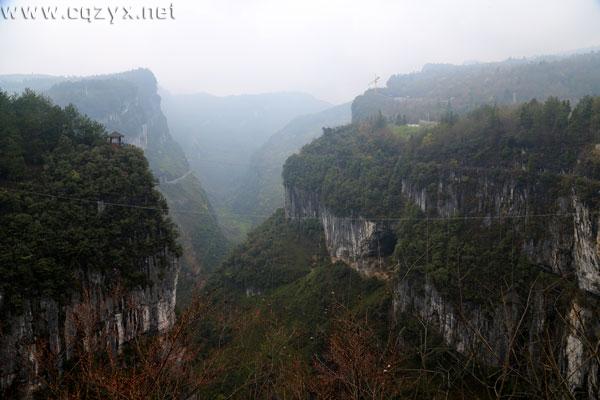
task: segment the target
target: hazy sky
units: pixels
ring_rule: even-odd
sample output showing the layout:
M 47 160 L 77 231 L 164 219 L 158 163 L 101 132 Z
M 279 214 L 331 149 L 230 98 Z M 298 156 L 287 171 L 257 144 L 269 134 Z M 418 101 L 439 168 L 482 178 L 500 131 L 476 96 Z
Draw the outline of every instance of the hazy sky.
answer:
M 466 60 L 494 61 L 512 57 L 532 56 L 600 45 L 600 0 L 385 0 L 173 0 L 175 20 L 157 21 L 98 21 L 91 23 L 80 21 L 7 21 L 0 18 L 0 73 L 37 73 L 83 75 L 114 72 L 145 66 L 153 70 L 162 86 L 173 92 L 207 92 L 220 95 L 288 90 L 306 91 L 331 102 L 347 101 L 363 91 L 377 74 L 385 80 L 393 73 L 415 71 L 428 62 L 444 62 L 461 63 Z M 128 0 L 115 1 L 97 0 L 45 0 L 38 2 L 47 5 L 100 6 L 111 5 L 168 6 L 172 2 Z M 2 6 L 33 5 L 37 0 L 10 1 L 0 0 Z

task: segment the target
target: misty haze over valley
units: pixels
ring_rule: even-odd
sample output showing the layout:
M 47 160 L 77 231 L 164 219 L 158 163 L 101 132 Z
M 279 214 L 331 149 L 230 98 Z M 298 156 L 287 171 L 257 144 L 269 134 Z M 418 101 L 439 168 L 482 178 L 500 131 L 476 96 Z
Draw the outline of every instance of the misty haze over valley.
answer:
M 0 399 L 600 399 L 600 24 L 599 1 L 402 1 L 230 0 L 218 2 L 108 2 L 0 0 L 0 271 Z

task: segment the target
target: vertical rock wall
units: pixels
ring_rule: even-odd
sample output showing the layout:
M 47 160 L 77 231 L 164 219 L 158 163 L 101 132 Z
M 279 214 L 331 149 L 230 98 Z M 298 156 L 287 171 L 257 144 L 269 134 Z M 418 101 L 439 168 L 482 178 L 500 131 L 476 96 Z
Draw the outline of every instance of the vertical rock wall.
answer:
M 60 305 L 56 300 L 47 298 L 29 299 L 23 306 L 23 312 L 18 315 L 3 316 L 3 330 L 0 342 L 0 393 L 12 387 L 27 397 L 40 385 L 38 373 L 50 359 L 59 366 L 76 354 L 78 345 L 82 344 L 88 350 L 109 348 L 116 352 L 120 351 L 125 343 L 141 335 L 164 332 L 174 324 L 177 281 L 179 270 L 178 260 L 170 256 L 170 264 L 165 268 L 158 266 L 155 257 L 149 257 L 143 270 L 146 280 L 145 285 L 132 288 L 118 286 L 119 278 L 118 271 L 103 274 L 79 271 L 78 281 L 81 285 L 79 290 L 75 290 L 69 301 Z

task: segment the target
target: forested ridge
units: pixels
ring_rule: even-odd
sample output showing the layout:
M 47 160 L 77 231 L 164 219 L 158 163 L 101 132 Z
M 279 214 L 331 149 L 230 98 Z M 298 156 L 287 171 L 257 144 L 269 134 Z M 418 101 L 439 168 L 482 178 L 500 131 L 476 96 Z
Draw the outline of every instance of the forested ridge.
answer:
M 46 94 L 59 105 L 66 106 L 72 103 L 79 112 L 102 124 L 109 131 L 116 130 L 125 135 L 125 141 L 143 150 L 152 172 L 158 179 L 160 184 L 157 188 L 171 207 L 171 217 L 179 229 L 180 234 L 179 241 L 184 251 L 180 261 L 182 267 L 179 282 L 178 301 L 183 303 L 190 300 L 192 290 L 203 275 L 207 274 L 219 264 L 227 252 L 229 244 L 223 233 L 204 187 L 200 184 L 197 173 L 190 173 L 191 167 L 181 146 L 171 135 L 170 126 L 172 121 L 168 121 L 162 111 L 163 104 L 158 92 L 158 83 L 152 71 L 143 68 L 114 74 L 86 77 L 77 77 L 56 84 L 45 90 Z
M 533 100 L 520 106 L 509 107 L 483 106 L 463 118 L 451 117 L 437 126 L 422 127 L 406 134 L 380 116 L 364 122 L 326 131 L 323 137 L 304 147 L 301 153 L 290 157 L 284 167 L 284 181 L 286 185 L 318 194 L 326 206 L 340 216 L 357 217 L 374 220 L 389 219 L 398 241 L 392 258 L 408 263 L 420 261 L 424 266 L 411 270 L 428 274 L 453 301 L 457 301 L 457 265 L 473 273 L 463 283 L 466 290 L 462 295 L 468 300 L 485 302 L 491 294 L 497 296 L 501 289 L 498 285 L 508 268 L 524 290 L 543 271 L 514 250 L 524 248 L 525 241 L 543 237 L 548 233 L 547 220 L 553 216 L 566 220 L 573 215 L 561 208 L 558 199 L 575 194 L 592 209 L 597 206 L 600 189 L 600 152 L 596 146 L 600 139 L 600 98 L 584 97 L 572 110 L 569 102 L 551 98 L 544 103 Z M 424 211 L 406 197 L 407 186 L 424 188 L 424 196 L 434 198 L 442 204 L 446 199 L 440 185 L 449 184 L 455 180 L 468 189 L 461 196 L 464 207 L 450 220 L 435 212 L 435 204 Z M 526 208 L 519 210 L 497 210 L 493 204 L 482 203 L 488 185 L 500 185 L 510 181 L 529 195 Z M 489 293 L 477 289 L 483 281 L 491 288 Z M 517 218 L 505 220 L 502 216 L 515 214 Z
M 210 302 L 212 312 L 205 315 L 196 332 L 203 341 L 205 357 L 218 365 L 219 373 L 198 392 L 208 398 L 268 398 L 273 397 L 336 396 L 335 390 L 345 393 L 326 369 L 318 366 L 320 356 L 326 365 L 335 367 L 338 362 L 346 368 L 351 361 L 338 354 L 329 353 L 331 342 L 339 343 L 350 338 L 342 332 L 350 326 L 366 328 L 360 316 L 374 316 L 372 323 L 359 344 L 365 357 L 373 357 L 378 348 L 385 347 L 387 312 L 391 296 L 383 284 L 373 279 L 365 279 L 342 263 L 332 264 L 326 252 L 322 228 L 317 221 L 289 222 L 281 209 L 249 234 L 248 239 L 234 250 L 202 289 L 200 300 Z M 392 354 L 384 358 L 363 360 L 362 371 L 372 370 L 372 377 L 381 377 L 381 373 Z M 358 354 L 346 354 L 352 358 Z
M 533 183 L 538 178 L 549 178 L 553 174 L 563 174 L 565 181 L 592 183 L 599 178 L 597 142 L 600 142 L 600 98 L 584 97 L 573 109 L 568 101 L 551 98 L 544 102 L 533 100 L 520 106 L 484 106 L 461 118 L 450 112 L 439 125 L 407 129 L 389 123 L 384 116 L 375 117 L 367 121 L 325 131 L 323 136 L 303 148 L 300 154 L 291 156 L 285 163 L 283 175 L 285 184 L 319 193 L 327 205 L 343 215 L 360 214 L 366 217 L 392 217 L 400 211 L 402 179 L 410 175 L 419 181 L 435 184 L 440 171 L 451 169 L 476 172 L 508 173 Z M 593 195 L 591 187 L 588 194 Z
M 143 268 L 146 258 L 156 256 L 160 263 L 167 265 L 171 253 L 179 254 L 175 231 L 167 215 L 167 203 L 154 188 L 155 182 L 142 151 L 131 146 L 115 147 L 107 144 L 103 127 L 78 113 L 73 107 L 60 108 L 41 96 L 28 91 L 18 97 L 0 93 L 0 220 L 0 267 L 3 278 L 0 288 L 2 307 L 18 311 L 22 299 L 46 297 L 60 299 L 68 297 L 78 286 L 77 273 L 93 271 L 106 273 L 128 285 L 144 284 Z

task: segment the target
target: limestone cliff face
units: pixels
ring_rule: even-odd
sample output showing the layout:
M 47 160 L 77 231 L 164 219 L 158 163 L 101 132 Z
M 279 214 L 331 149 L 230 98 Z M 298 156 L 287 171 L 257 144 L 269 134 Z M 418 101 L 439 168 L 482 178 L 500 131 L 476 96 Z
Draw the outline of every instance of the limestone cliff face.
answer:
M 329 252 L 333 260 L 342 260 L 365 275 L 385 277 L 385 274 L 380 265 L 382 258 L 390 254 L 395 238 L 388 224 L 369 221 L 361 217 L 338 217 L 328 209 L 322 205 L 317 195 L 288 186 L 285 190 L 285 205 L 286 217 L 296 219 L 315 218 L 320 220 L 324 228 L 326 243 Z
M 433 211 L 437 216 L 446 217 L 463 216 L 468 218 L 475 217 L 484 225 L 489 226 L 495 223 L 507 221 L 521 230 L 532 221 L 543 224 L 543 234 L 530 236 L 522 249 L 532 262 L 559 275 L 565 276 L 575 273 L 579 288 L 596 295 L 600 294 L 600 221 L 595 210 L 590 210 L 579 198 L 575 191 L 569 196 L 549 200 L 544 185 L 531 186 L 525 185 L 512 178 L 501 179 L 489 177 L 477 170 L 468 174 L 449 171 L 439 176 L 435 191 L 406 180 L 402 180 L 402 192 L 405 197 L 420 207 L 422 211 Z
M 437 327 L 438 333 L 446 343 L 462 354 L 471 355 L 489 365 L 500 365 L 508 359 L 507 350 L 514 335 L 515 327 L 524 311 L 519 298 L 512 294 L 508 294 L 494 310 L 486 310 L 478 305 L 465 302 L 458 307 L 443 297 L 431 282 L 427 281 L 421 285 L 416 285 L 408 280 L 402 280 L 395 285 L 394 312 L 399 315 L 403 313 L 410 313 Z M 526 311 L 525 327 L 534 338 L 541 333 L 545 323 L 544 316 L 548 306 L 542 296 L 535 296 L 535 300 L 530 309 Z M 485 340 L 481 340 L 480 333 L 484 336 Z
M 574 263 L 579 285 L 584 290 L 600 295 L 600 216 L 596 213 L 594 213 L 576 198 L 573 198 L 573 207 L 575 210 L 573 241 L 574 239 Z
M 157 92 L 157 82 L 152 72 L 144 69 L 139 69 L 122 73 L 84 78 L 78 78 L 58 84 L 47 90 L 46 94 L 57 104 L 61 106 L 72 104 L 82 113 L 104 125 L 108 131 L 116 130 L 125 135 L 126 142 L 143 149 L 155 176 L 162 182 L 178 178 L 185 174 L 189 169 L 188 163 L 182 150 L 171 136 L 166 118 L 161 110 L 161 99 Z
M 508 362 L 513 366 L 530 361 L 535 365 L 541 362 L 540 355 L 543 345 L 540 340 L 549 331 L 552 339 L 558 345 L 554 358 L 572 393 L 585 394 L 585 398 L 598 399 L 600 395 L 599 364 L 594 354 L 598 339 L 598 325 L 599 317 L 597 301 L 593 300 L 585 307 L 574 300 L 564 315 L 565 319 L 557 315 L 554 303 L 555 299 L 540 291 L 532 292 L 530 299 L 524 299 L 514 295 L 509 295 L 492 310 L 485 309 L 476 304 L 462 303 L 459 307 L 441 296 L 435 287 L 429 282 L 419 286 L 407 279 L 396 283 L 394 295 L 394 312 L 401 317 L 404 312 L 415 316 L 435 327 L 445 343 L 466 356 L 474 356 L 488 365 L 501 366 Z M 526 332 L 527 342 L 518 345 L 510 342 L 517 339 L 519 332 Z M 523 360 L 515 360 L 515 355 L 509 355 L 509 349 L 516 347 Z
M 507 307 L 506 302 L 493 311 L 493 315 L 483 319 L 478 309 L 467 304 L 459 314 L 452 306 L 447 306 L 431 284 L 427 283 L 421 295 L 417 295 L 407 282 L 401 282 L 397 285 L 395 306 L 397 311 L 414 313 L 438 326 L 446 342 L 462 352 L 475 347 L 492 365 L 500 365 L 504 360 L 503 353 L 508 347 L 507 339 L 515 334 L 515 326 L 498 326 L 498 320 L 517 322 L 522 314 L 528 317 L 524 319 L 531 339 L 552 326 L 561 326 L 555 339 L 562 344 L 559 353 L 560 367 L 573 392 L 584 393 L 591 399 L 600 398 L 600 387 L 599 362 L 593 355 L 599 339 L 600 316 L 596 297 L 600 292 L 600 238 L 597 212 L 585 205 L 573 190 L 572 196 L 554 199 L 550 205 L 554 212 L 542 219 L 544 235 L 531 238 L 524 244 L 523 251 L 532 262 L 561 276 L 573 276 L 587 303 L 583 305 L 576 299 L 572 299 L 563 320 L 550 319 L 553 311 L 543 293 L 534 293 L 531 302 L 532 308 L 524 309 L 523 303 Z M 436 191 L 429 191 L 408 181 L 402 181 L 403 194 L 425 211 L 433 209 L 440 216 L 467 215 L 488 215 L 481 223 L 490 224 L 503 217 L 538 215 L 532 205 L 545 196 L 544 187 L 526 187 L 513 180 L 494 180 L 485 176 L 467 179 L 456 173 L 450 172 L 439 180 Z M 490 354 L 490 349 L 481 349 L 485 342 L 491 344 L 497 356 L 495 360 L 484 355 Z M 469 197 L 469 193 L 476 193 L 476 201 Z M 481 338 L 473 338 L 474 333 L 481 334 Z
M 125 343 L 144 334 L 164 332 L 174 324 L 177 281 L 179 268 L 176 256 L 167 256 L 171 263 L 166 267 L 159 267 L 156 257 L 148 257 L 142 271 L 146 282 L 142 287 L 126 288 L 118 286 L 120 278 L 117 269 L 107 273 L 78 271 L 79 290 L 74 291 L 67 303 L 59 304 L 55 299 L 45 298 L 28 299 L 23 306 L 23 311 L 17 315 L 5 316 L 4 330 L 0 346 L 0 393 L 12 386 L 27 399 L 40 384 L 38 373 L 51 362 L 59 367 L 77 353 L 78 347 L 83 344 L 85 350 L 104 349 L 109 348 L 116 352 L 120 351 Z
M 440 173 L 438 182 L 425 184 L 406 179 L 401 181 L 403 197 L 422 209 L 441 217 L 465 216 L 469 217 L 479 216 L 472 222 L 490 226 L 501 221 L 513 221 L 517 230 L 524 230 L 533 216 L 551 208 L 553 215 L 534 220 L 543 225 L 536 230 L 544 234 L 529 236 L 521 249 L 531 262 L 546 270 L 565 277 L 574 277 L 585 304 L 575 299 L 570 300 L 563 318 L 558 318 L 552 298 L 541 291 L 531 292 L 529 300 L 510 292 L 493 310 L 465 302 L 457 306 L 457 302 L 443 297 L 433 283 L 427 279 L 416 281 L 394 277 L 393 272 L 381 270 L 381 258 L 391 253 L 387 244 L 383 253 L 372 251 L 381 247 L 382 238 L 386 238 L 390 243 L 396 241 L 391 234 L 393 227 L 387 221 L 370 221 L 359 216 L 351 218 L 336 217 L 320 200 L 319 195 L 291 187 L 286 187 L 285 207 L 288 218 L 319 218 L 325 231 L 327 247 L 332 259 L 341 259 L 365 275 L 391 278 L 394 286 L 394 309 L 399 318 L 404 312 L 418 317 L 434 326 L 445 342 L 459 352 L 468 355 L 472 354 L 489 365 L 503 365 L 516 332 L 527 332 L 530 340 L 521 346 L 532 354 L 539 354 L 538 337 L 545 331 L 552 330 L 555 342 L 560 343 L 556 356 L 561 371 L 573 393 L 585 393 L 590 398 L 600 398 L 600 380 L 598 359 L 594 356 L 600 332 L 600 314 L 596 297 L 600 292 L 600 223 L 596 212 L 581 201 L 575 192 L 570 196 L 555 198 L 549 202 L 544 186 L 526 185 L 510 177 L 504 179 L 476 171 L 445 171 Z

